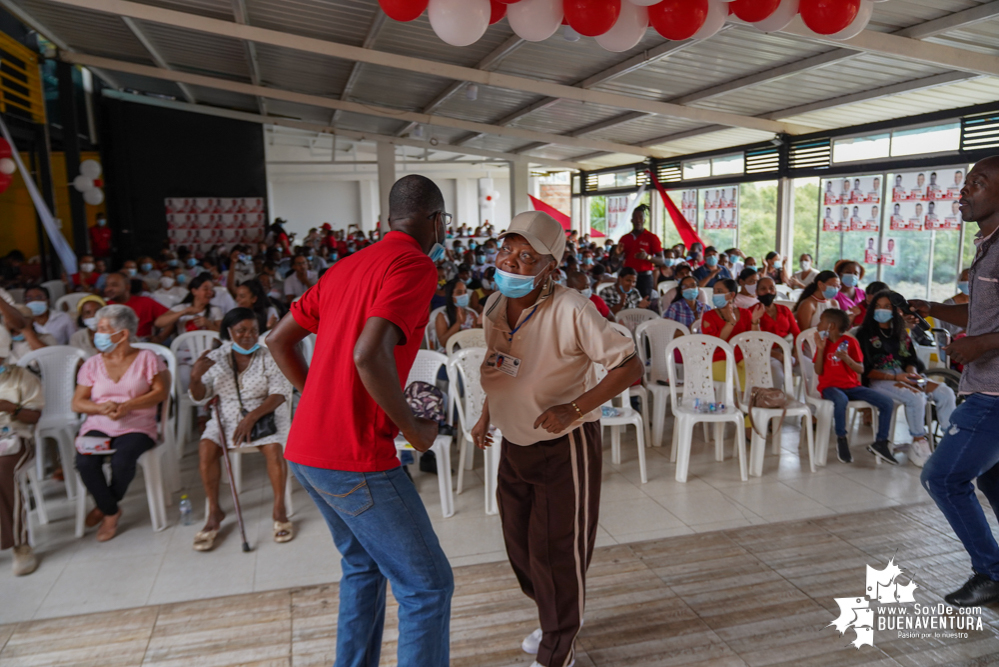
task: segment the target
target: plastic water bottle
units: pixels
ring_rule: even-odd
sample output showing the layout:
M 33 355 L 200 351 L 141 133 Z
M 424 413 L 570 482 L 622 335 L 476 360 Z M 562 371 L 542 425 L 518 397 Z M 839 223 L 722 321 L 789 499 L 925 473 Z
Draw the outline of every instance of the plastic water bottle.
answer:
M 182 525 L 188 526 L 193 524 L 193 517 L 192 504 L 187 495 L 182 495 L 179 505 L 179 509 L 181 517 L 181 521 Z

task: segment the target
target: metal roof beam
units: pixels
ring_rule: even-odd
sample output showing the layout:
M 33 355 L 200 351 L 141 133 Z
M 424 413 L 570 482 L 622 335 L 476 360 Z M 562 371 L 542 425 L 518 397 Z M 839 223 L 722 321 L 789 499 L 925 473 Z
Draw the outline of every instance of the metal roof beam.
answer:
M 491 71 L 500 65 L 502 61 L 526 43 L 526 41 L 516 35 L 512 35 L 477 64 L 476 68 L 485 71 Z M 422 113 L 430 114 L 436 111 L 449 99 L 468 85 L 464 82 L 453 82 L 434 98 L 434 100 L 422 109 Z M 415 123 L 409 123 L 397 132 L 397 136 L 403 136 L 415 127 Z
M 144 33 L 135 21 L 128 17 L 122 17 L 121 19 L 147 52 L 158 67 L 169 70 L 173 69 L 151 41 Z M 197 102 L 190 88 L 186 85 L 182 83 L 176 82 L 187 101 L 193 104 Z
M 244 41 L 245 52 L 251 80 L 253 84 L 258 86 L 262 85 L 262 79 L 256 49 L 256 45 L 250 41 Z M 234 18 L 237 23 L 249 25 L 249 17 L 245 2 L 245 0 L 231 0 Z M 257 103 L 261 114 L 267 115 L 266 99 L 258 96 Z
M 994 0 L 966 10 L 960 11 L 898 31 L 896 34 L 901 36 L 919 40 L 936 36 L 949 31 L 964 28 L 974 24 L 994 18 L 999 15 L 999 0 Z
M 367 49 L 372 49 L 386 22 L 387 17 L 379 6 L 362 44 L 362 48 Z M 349 97 L 361 73 L 362 63 L 355 62 L 348 77 L 340 96 L 340 100 L 347 100 Z M 332 114 L 331 123 L 335 123 L 338 119 L 341 112 L 338 110 Z
M 56 3 L 94 11 L 116 14 L 210 34 L 270 44 L 299 51 L 383 66 L 411 72 L 547 96 L 555 96 L 576 101 L 693 120 L 771 132 L 801 133 L 811 129 L 714 110 L 692 108 L 609 92 L 582 88 L 496 72 L 487 72 L 468 67 L 374 50 L 211 18 L 123 0 L 52 0 Z
M 103 94 L 110 98 L 213 116 L 290 128 L 331 135 L 359 142 L 381 143 L 425 149 L 437 152 L 447 152 L 492 159 L 522 163 L 531 163 L 568 169 L 581 169 L 582 165 L 576 162 L 536 158 L 527 158 L 503 152 L 464 148 L 445 144 L 431 145 L 428 141 L 424 141 L 346 130 L 320 124 L 279 117 L 275 117 L 202 105 L 193 105 L 189 103 L 104 89 Z
M 429 115 L 347 101 L 335 100 L 320 96 L 293 92 L 277 88 L 256 86 L 246 83 L 185 72 L 176 71 L 83 54 L 65 53 L 60 56 L 65 61 L 83 65 L 92 65 L 122 72 L 164 80 L 201 86 L 252 96 L 258 95 L 271 99 L 335 110 L 340 110 L 363 115 L 407 121 L 519 139 L 632 154 L 644 157 L 655 157 L 660 154 L 656 150 L 597 140 L 567 137 L 560 135 L 517 128 L 497 126 L 440 116 Z

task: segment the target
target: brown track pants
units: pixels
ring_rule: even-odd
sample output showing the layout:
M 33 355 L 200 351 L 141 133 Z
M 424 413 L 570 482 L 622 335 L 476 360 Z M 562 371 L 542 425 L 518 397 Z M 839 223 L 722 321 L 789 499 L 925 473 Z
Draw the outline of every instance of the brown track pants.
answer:
M 543 636 L 536 661 L 546 667 L 567 667 L 574 659 L 574 642 L 580 628 L 585 604 L 585 578 L 592 554 L 598 519 L 602 464 L 601 426 L 599 421 L 584 424 L 561 438 L 523 447 L 503 440 L 498 477 L 498 504 L 508 557 L 524 593 L 537 603 Z

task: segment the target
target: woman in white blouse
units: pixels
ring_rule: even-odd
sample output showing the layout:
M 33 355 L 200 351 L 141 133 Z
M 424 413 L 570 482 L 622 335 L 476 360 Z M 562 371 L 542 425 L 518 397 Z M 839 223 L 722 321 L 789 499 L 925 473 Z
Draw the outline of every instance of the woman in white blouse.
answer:
M 219 324 L 224 314 L 220 307 L 210 304 L 216 293 L 211 278 L 209 274 L 203 274 L 191 280 L 189 292 L 182 302 L 174 306 L 155 320 L 154 326 L 160 329 L 167 329 L 176 326 L 176 335 L 191 331 L 206 330 L 219 331 Z
M 220 328 L 221 347 L 204 353 L 195 363 L 191 372 L 189 394 L 196 403 L 203 404 L 218 395 L 219 401 L 204 431 L 199 445 L 200 471 L 209 506 L 205 527 L 195 535 L 194 550 L 208 551 L 213 548 L 225 514 L 219 506 L 220 461 L 223 427 L 225 443 L 231 448 L 257 448 L 264 454 L 274 494 L 273 519 L 273 537 L 276 543 L 287 542 L 294 538 L 293 524 L 288 520 L 284 494 L 287 469 L 283 454 L 290 427 L 290 404 L 292 387 L 280 370 L 267 349 L 258 343 L 260 332 L 257 317 L 251 309 L 235 308 L 225 315 Z M 255 425 L 259 431 L 253 438 Z M 223 420 L 219 424 L 219 411 Z

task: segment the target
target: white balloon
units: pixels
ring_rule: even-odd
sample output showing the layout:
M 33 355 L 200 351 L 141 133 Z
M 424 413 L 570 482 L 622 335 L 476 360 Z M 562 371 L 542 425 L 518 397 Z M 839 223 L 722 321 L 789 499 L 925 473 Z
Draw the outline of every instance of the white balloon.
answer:
M 799 8 L 800 0 L 781 0 L 777 9 L 767 18 L 753 23 L 754 27 L 763 32 L 767 33 L 779 31 L 788 26 L 790 23 L 799 12 Z
M 528 41 L 539 42 L 551 37 L 558 29 L 562 22 L 563 14 L 562 0 L 522 0 L 508 6 L 507 17 L 511 27 L 518 36 Z
M 578 32 L 569 25 L 563 25 L 563 37 L 565 41 L 572 42 L 576 42 L 580 40 L 581 36 Z
M 613 52 L 623 52 L 635 47 L 645 35 L 649 24 L 648 9 L 644 6 L 636 5 L 630 2 L 623 2 L 621 6 L 621 12 L 614 26 L 607 32 L 595 38 L 597 43 L 606 50 Z
M 657 4 L 663 0 L 629 0 L 631 4 L 638 6 L 642 6 L 646 7 L 651 6 Z
M 439 38 L 450 45 L 461 47 L 468 46 L 480 39 L 488 27 L 491 11 L 490 0 L 430 0 L 428 7 L 429 23 Z
M 92 180 L 99 178 L 102 172 L 101 164 L 91 158 L 80 163 L 80 173 Z
M 104 200 L 104 192 L 99 188 L 92 188 L 83 193 L 83 198 L 86 203 L 93 206 L 100 205 Z
M 10 158 L 2 158 L 0 161 L 0 174 L 7 175 L 13 174 L 16 170 L 16 164 L 14 160 Z
M 724 25 L 729 15 L 729 10 L 728 6 L 725 2 L 717 0 L 710 0 L 709 5 L 708 14 L 703 25 L 692 37 L 692 39 L 699 40 L 704 40 L 718 33 Z
M 81 174 L 74 179 L 73 186 L 77 191 L 83 193 L 93 188 L 94 186 L 94 179 L 93 179 Z
M 838 40 L 848 40 L 860 34 L 868 24 L 872 16 L 873 10 L 873 3 L 869 0 L 863 0 L 860 7 L 857 15 L 852 23 L 844 29 L 827 37 L 831 39 Z

